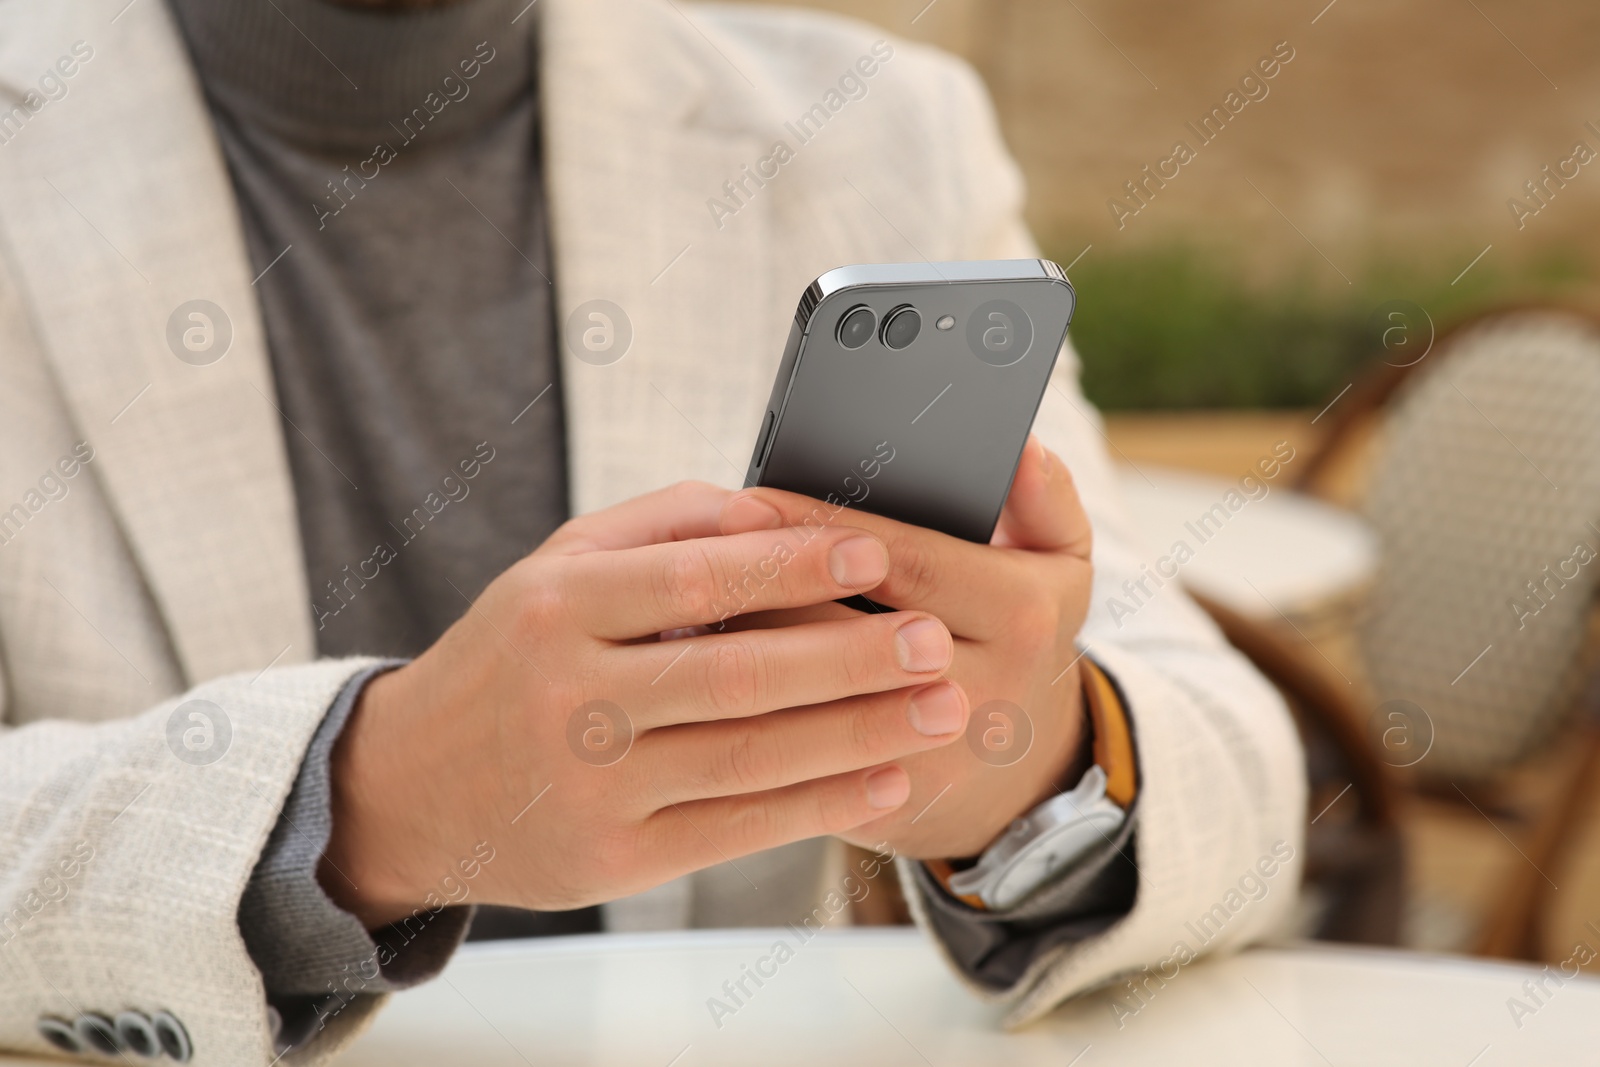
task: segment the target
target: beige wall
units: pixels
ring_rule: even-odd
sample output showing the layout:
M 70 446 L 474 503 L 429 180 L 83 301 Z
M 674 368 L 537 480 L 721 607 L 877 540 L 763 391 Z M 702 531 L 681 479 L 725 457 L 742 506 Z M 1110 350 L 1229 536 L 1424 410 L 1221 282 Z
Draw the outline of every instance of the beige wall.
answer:
M 913 23 L 927 0 L 812 0 L 809 5 L 869 19 L 897 34 L 958 51 L 977 66 L 995 95 L 1007 136 L 1030 180 L 1032 223 L 1059 255 L 1093 244 L 1113 251 L 1131 242 L 1169 239 L 1198 231 L 1235 237 L 1265 267 L 1316 255 L 1262 196 L 1266 196 L 1342 269 L 1355 274 L 1363 257 L 1378 247 L 1411 259 L 1467 260 L 1492 242 L 1486 263 L 1516 261 L 1553 245 L 1570 245 L 1592 255 L 1600 235 L 1600 159 L 1588 166 L 1519 231 L 1505 202 L 1544 166 L 1565 159 L 1579 138 L 1600 153 L 1600 135 L 1583 128 L 1590 119 L 1600 128 L 1600 4 L 1547 0 L 1338 0 L 1312 24 L 1325 0 L 1218 0 L 1202 4 L 1068 0 L 938 0 Z M 1266 99 L 1248 104 L 1216 141 L 1204 147 L 1183 127 L 1221 100 L 1255 60 L 1286 39 L 1296 56 L 1270 83 Z M 1140 168 L 1167 155 L 1180 137 L 1199 150 L 1196 158 L 1120 231 L 1105 204 Z M 1344 283 L 1323 263 L 1332 284 Z

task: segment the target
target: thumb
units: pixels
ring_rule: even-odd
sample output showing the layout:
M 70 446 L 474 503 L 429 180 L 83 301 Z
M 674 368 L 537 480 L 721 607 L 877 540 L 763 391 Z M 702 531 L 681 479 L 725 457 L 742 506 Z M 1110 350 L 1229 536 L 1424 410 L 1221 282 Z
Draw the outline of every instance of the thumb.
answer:
M 1080 500 L 1070 472 L 1060 458 L 1046 448 L 1036 435 L 1029 435 L 992 543 L 1000 546 L 1042 551 L 1059 551 L 1088 560 L 1092 544 L 1091 526 Z

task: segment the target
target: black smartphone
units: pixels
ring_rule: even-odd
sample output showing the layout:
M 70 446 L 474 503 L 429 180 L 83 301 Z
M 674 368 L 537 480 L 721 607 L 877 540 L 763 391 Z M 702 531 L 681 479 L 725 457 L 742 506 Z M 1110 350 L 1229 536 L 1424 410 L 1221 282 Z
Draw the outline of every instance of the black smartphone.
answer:
M 1075 294 L 1061 268 L 1047 259 L 845 266 L 823 273 L 802 295 L 744 484 L 780 488 L 982 543 L 990 541 L 1075 307 Z

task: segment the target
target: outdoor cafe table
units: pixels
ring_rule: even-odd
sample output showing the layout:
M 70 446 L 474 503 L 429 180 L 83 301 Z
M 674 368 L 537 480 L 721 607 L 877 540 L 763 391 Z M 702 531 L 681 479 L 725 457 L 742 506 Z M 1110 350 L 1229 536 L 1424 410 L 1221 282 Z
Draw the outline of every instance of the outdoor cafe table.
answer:
M 1119 986 L 1081 997 L 1017 1033 L 1001 1029 L 1002 1008 L 986 1004 L 957 982 L 920 931 L 881 927 L 823 931 L 804 942 L 785 929 L 623 934 L 467 945 L 437 981 L 395 996 L 376 1023 L 339 1062 L 346 1067 L 515 1067 L 567 1065 L 670 1067 L 789 1065 L 945 1067 L 1145 1065 L 1480 1067 L 1596 1063 L 1600 1044 L 1600 979 L 1548 979 L 1536 1000 L 1540 970 L 1523 965 L 1325 945 L 1254 949 L 1229 958 L 1194 961 L 1161 986 L 1149 982 L 1143 1005 Z M 729 996 L 749 967 L 771 976 L 742 982 L 749 995 Z M 777 963 L 772 948 L 781 939 L 793 952 Z M 1530 1010 L 1512 1014 L 1512 997 Z
M 1292 619 L 1316 618 L 1345 609 L 1365 591 L 1378 565 L 1377 537 L 1363 518 L 1261 478 L 1245 485 L 1212 475 L 1141 463 L 1136 467 L 1120 466 L 1117 473 L 1122 499 L 1150 566 L 1164 574 L 1246 616 L 1273 622 L 1281 614 Z

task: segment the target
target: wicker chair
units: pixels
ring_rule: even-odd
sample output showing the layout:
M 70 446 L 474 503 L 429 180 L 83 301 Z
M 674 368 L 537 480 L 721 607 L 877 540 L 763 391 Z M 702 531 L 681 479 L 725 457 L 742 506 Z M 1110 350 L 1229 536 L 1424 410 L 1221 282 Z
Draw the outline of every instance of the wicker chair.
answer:
M 1590 672 L 1588 625 L 1600 568 L 1600 326 L 1578 314 L 1547 309 L 1518 309 L 1479 318 L 1440 338 L 1426 358 L 1404 367 L 1385 364 L 1338 408 L 1323 444 L 1300 468 L 1301 487 L 1316 493 L 1365 428 L 1378 427 L 1377 454 L 1364 507 L 1380 538 L 1381 563 L 1357 637 L 1374 700 L 1411 702 L 1409 729 L 1428 732 L 1421 751 L 1404 759 L 1417 786 L 1488 813 L 1501 812 L 1495 789 L 1504 776 L 1562 732 L 1580 749 L 1567 779 L 1550 790 L 1555 800 L 1527 816 L 1519 847 L 1529 861 L 1514 868 L 1480 937 L 1479 950 L 1488 954 L 1537 958 L 1539 917 L 1548 901 L 1548 871 L 1560 864 L 1600 762 L 1600 739 L 1591 714 L 1573 717 Z M 1370 732 L 1381 758 L 1383 730 Z

